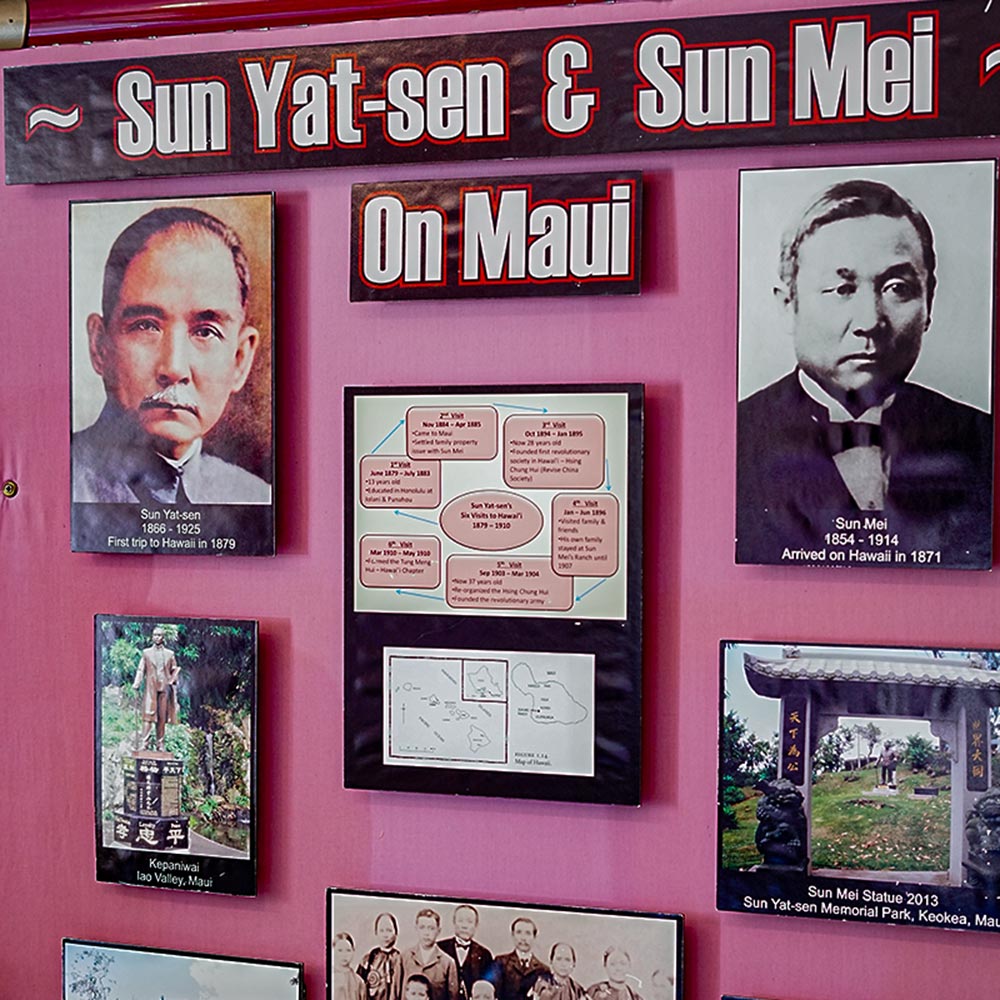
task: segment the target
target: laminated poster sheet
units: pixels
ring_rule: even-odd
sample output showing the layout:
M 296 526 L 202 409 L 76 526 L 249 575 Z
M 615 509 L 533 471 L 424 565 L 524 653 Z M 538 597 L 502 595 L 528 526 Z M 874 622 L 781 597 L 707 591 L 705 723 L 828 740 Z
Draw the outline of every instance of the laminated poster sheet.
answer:
M 515 386 L 346 390 L 348 477 L 346 679 L 346 783 L 350 786 L 625 802 L 638 801 L 641 650 L 641 386 Z
M 256 683 L 258 627 L 256 621 L 99 615 L 95 616 L 95 812 L 97 881 L 154 888 L 256 896 Z
M 125 554 L 274 555 L 273 342 L 273 195 L 252 194 L 205 198 L 72 202 L 70 206 L 71 256 L 71 518 L 73 551 Z
M 763 915 L 844 920 L 927 928 L 993 932 L 1000 930 L 1000 790 L 993 784 L 1000 685 L 1000 651 L 987 649 L 965 650 L 723 641 L 721 645 L 718 909 Z

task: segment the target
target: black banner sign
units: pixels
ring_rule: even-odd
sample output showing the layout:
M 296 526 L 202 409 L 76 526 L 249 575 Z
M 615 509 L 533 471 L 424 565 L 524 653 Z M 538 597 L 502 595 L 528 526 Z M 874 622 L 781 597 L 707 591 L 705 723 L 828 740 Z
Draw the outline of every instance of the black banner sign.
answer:
M 8 184 L 351 165 L 567 155 L 693 147 L 785 144 L 980 135 L 999 133 L 1000 8 L 985 12 L 981 0 L 954 0 L 939 6 L 897 4 L 663 21 L 402 40 L 366 44 L 241 51 L 64 65 L 11 67 L 5 70 L 6 171 Z
M 452 298 L 570 294 L 638 294 L 641 203 L 641 173 L 567 174 L 520 177 L 357 184 L 352 186 L 352 301 L 424 298 Z
M 966 784 L 969 791 L 981 792 L 988 790 L 990 777 L 988 766 L 990 722 L 988 710 L 980 706 L 969 706 L 966 710 Z
M 781 776 L 800 786 L 805 783 L 809 758 L 807 750 L 807 699 L 801 696 L 785 696 L 782 700 Z

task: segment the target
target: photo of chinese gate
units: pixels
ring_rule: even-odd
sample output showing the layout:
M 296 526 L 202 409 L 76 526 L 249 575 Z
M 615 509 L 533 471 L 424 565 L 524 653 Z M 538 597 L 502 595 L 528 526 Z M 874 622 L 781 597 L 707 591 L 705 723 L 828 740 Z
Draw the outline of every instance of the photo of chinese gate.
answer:
M 1000 825 L 1000 790 L 994 788 L 991 757 L 995 747 L 1000 696 L 1000 654 L 990 651 L 831 647 L 726 642 L 722 647 L 723 694 L 720 739 L 720 867 L 745 871 L 861 879 L 886 879 L 915 884 L 998 889 L 1000 882 L 997 829 Z

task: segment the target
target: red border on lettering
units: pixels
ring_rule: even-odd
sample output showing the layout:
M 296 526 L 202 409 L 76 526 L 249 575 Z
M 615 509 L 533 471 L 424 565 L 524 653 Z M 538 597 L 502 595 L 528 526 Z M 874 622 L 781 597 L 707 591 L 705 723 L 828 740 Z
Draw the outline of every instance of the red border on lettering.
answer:
M 360 106 L 361 94 L 365 85 L 365 69 L 357 63 L 357 53 L 331 53 L 329 70 L 305 70 L 291 76 L 288 81 L 289 107 L 286 126 L 290 148 L 298 152 L 307 154 L 313 151 L 328 151 L 335 148 L 346 149 L 363 149 L 367 147 L 367 128 L 360 120 Z M 294 140 L 292 126 L 296 112 L 306 105 L 293 105 L 292 92 L 296 80 L 312 75 L 322 78 L 326 93 L 328 140 L 325 144 L 300 145 Z M 350 59 L 353 70 L 360 72 L 360 80 L 353 89 L 352 126 L 356 127 L 361 137 L 358 142 L 343 142 L 337 138 L 336 104 L 334 91 L 330 85 L 330 74 L 333 70 L 335 61 L 340 59 Z
M 583 68 L 566 70 L 566 75 L 572 78 L 572 90 L 566 92 L 568 96 L 593 94 L 595 99 L 589 109 L 587 124 L 574 132 L 559 132 L 550 127 L 546 111 L 549 91 L 556 85 L 550 81 L 543 87 L 541 99 L 541 119 L 543 126 L 549 134 L 561 139 L 570 138 L 586 133 L 591 127 L 595 116 L 601 105 L 599 88 L 579 88 L 577 78 L 582 74 L 592 72 L 593 54 L 589 41 L 575 35 L 561 35 L 551 40 L 545 48 L 542 58 L 542 76 L 548 80 L 547 67 L 549 52 L 554 45 L 564 41 L 575 41 L 581 44 L 586 51 L 586 64 Z
M 25 143 L 41 128 L 51 129 L 59 133 L 66 134 L 79 128 L 83 121 L 83 107 L 79 104 L 75 104 L 65 109 L 49 104 L 40 103 L 35 105 L 26 112 L 25 119 Z M 49 110 L 64 115 L 72 114 L 75 109 L 80 113 L 75 124 L 64 127 L 48 122 L 39 122 L 32 126 L 28 125 L 32 113 L 38 110 Z
M 995 52 L 1000 53 L 1000 43 L 990 45 L 990 46 L 982 51 L 979 62 L 980 68 L 980 74 L 979 83 L 981 87 L 997 73 L 1000 69 L 1000 60 L 999 58 L 997 64 L 987 71 L 985 68 L 987 58 L 990 54 Z
M 385 102 L 385 110 L 378 112 L 364 112 L 371 115 L 379 114 L 382 118 L 383 135 L 387 144 L 400 148 L 412 147 L 421 143 L 429 143 L 437 145 L 470 144 L 484 142 L 504 142 L 509 140 L 510 124 L 510 69 L 506 60 L 494 57 L 457 60 L 440 60 L 423 67 L 415 63 L 398 63 L 387 69 L 383 77 L 381 92 L 367 95 L 366 99 L 380 99 Z M 400 69 L 413 69 L 419 71 L 426 85 L 426 76 L 429 71 L 439 66 L 450 66 L 461 69 L 464 75 L 466 67 L 471 64 L 478 65 L 488 63 L 499 65 L 503 70 L 503 134 L 471 137 L 464 134 L 467 117 L 465 113 L 466 103 L 461 106 L 466 119 L 462 134 L 452 139 L 436 139 L 428 135 L 426 129 L 426 110 L 424 117 L 424 130 L 418 138 L 402 141 L 393 139 L 388 133 L 387 120 L 389 113 L 395 109 L 386 96 L 386 82 L 392 73 Z M 425 93 L 420 100 L 425 99 Z
M 534 208 L 546 205 L 559 205 L 569 210 L 570 205 L 605 202 L 613 206 L 611 199 L 611 189 L 613 185 L 625 184 L 631 188 L 632 196 L 630 200 L 629 271 L 624 275 L 594 275 L 577 277 L 569 273 L 564 277 L 534 278 L 529 274 L 522 278 L 509 278 L 506 262 L 502 276 L 494 279 L 483 277 L 481 263 L 479 276 L 475 279 L 464 279 L 461 259 L 457 260 L 456 279 L 458 286 L 473 287 L 544 285 L 620 282 L 634 281 L 636 277 L 635 270 L 636 257 L 635 250 L 636 230 L 635 197 L 637 178 L 607 178 L 604 197 L 595 196 L 566 199 L 550 198 L 532 202 L 533 184 L 516 185 L 512 184 L 463 186 L 459 190 L 459 224 L 463 245 L 466 237 L 464 214 L 464 196 L 466 192 L 479 191 L 489 192 L 494 217 L 497 210 L 500 194 L 505 191 L 525 191 L 528 199 L 527 216 L 531 214 Z M 530 252 L 531 245 L 545 234 L 532 235 L 526 232 L 526 252 Z
M 871 20 L 868 14 L 838 16 L 830 19 L 802 19 L 789 22 L 789 51 L 791 55 L 789 71 L 789 125 L 794 126 L 854 123 L 873 121 L 884 122 L 933 118 L 938 117 L 939 71 L 940 63 L 939 38 L 939 11 L 935 10 L 910 11 L 907 18 L 909 35 L 902 31 L 885 31 L 872 34 L 870 27 Z M 826 50 L 830 51 L 836 26 L 841 23 L 862 22 L 865 26 L 865 45 L 866 53 L 871 42 L 881 37 L 898 37 L 906 39 L 912 44 L 914 19 L 920 17 L 930 17 L 934 20 L 932 84 L 933 110 L 928 112 L 905 111 L 895 115 L 879 115 L 871 112 L 865 99 L 866 109 L 863 115 L 845 115 L 842 101 L 836 117 L 823 117 L 819 115 L 815 96 L 811 100 L 810 115 L 809 119 L 795 119 L 794 114 L 794 94 L 796 65 L 795 54 L 795 28 L 800 25 L 820 25 L 823 31 Z M 863 71 L 867 78 L 867 65 Z
M 397 287 L 404 288 L 440 287 L 447 285 L 447 242 L 448 220 L 446 211 L 437 204 L 417 205 L 409 205 L 404 195 L 397 191 L 389 189 L 382 189 L 370 193 L 364 198 L 359 207 L 358 220 L 358 240 L 354 250 L 357 257 L 358 275 L 359 279 L 366 287 L 378 290 L 389 289 Z M 415 282 L 406 280 L 403 276 L 390 282 L 375 284 L 366 278 L 363 271 L 364 219 L 364 209 L 368 202 L 374 198 L 388 195 L 397 198 L 403 206 L 403 211 L 435 211 L 442 217 L 441 280 Z
M 309 69 L 290 76 L 288 81 L 289 107 L 286 123 L 286 128 L 289 147 L 297 152 L 304 153 L 320 150 L 329 150 L 333 149 L 336 124 L 334 114 L 334 96 L 329 83 L 329 78 L 324 70 Z M 329 139 L 324 143 L 301 145 L 296 142 L 293 136 L 293 120 L 298 112 L 307 105 L 294 103 L 294 88 L 297 81 L 306 77 L 315 77 L 320 81 L 326 98 L 326 126 Z
M 254 154 L 265 155 L 281 152 L 281 134 L 280 121 L 282 110 L 287 98 L 290 85 L 294 77 L 295 63 L 297 59 L 297 52 L 280 55 L 274 55 L 266 60 L 267 73 L 269 82 L 274 70 L 274 63 L 279 60 L 286 60 L 290 61 L 289 71 L 286 75 L 281 94 L 278 101 L 275 126 L 275 140 L 276 144 L 274 148 L 262 148 L 257 145 L 257 138 L 259 131 L 259 125 L 257 109 L 246 74 L 246 64 L 251 63 L 265 64 L 265 59 L 257 58 L 239 57 L 238 62 L 246 90 L 253 117 Z
M 135 155 L 125 154 L 119 149 L 117 127 L 120 122 L 129 122 L 133 120 L 123 113 L 113 120 L 113 145 L 117 156 L 130 162 L 144 160 L 152 156 L 164 160 L 179 158 L 199 158 L 231 155 L 231 128 L 232 112 L 229 83 L 225 78 L 217 76 L 195 77 L 186 77 L 174 79 L 157 79 L 154 73 L 146 66 L 135 64 L 123 68 L 116 74 L 112 89 L 113 98 L 116 109 L 121 111 L 117 93 L 118 82 L 124 73 L 139 70 L 149 74 L 153 82 L 154 94 L 156 86 L 167 84 L 220 82 L 224 87 L 226 112 L 225 131 L 225 148 L 220 150 L 211 150 L 191 152 L 162 153 L 156 148 L 155 111 L 155 98 L 138 102 L 150 113 L 154 120 L 154 148 L 147 153 Z
M 776 119 L 775 89 L 777 56 L 773 44 L 769 41 L 759 38 L 712 43 L 688 44 L 679 31 L 667 28 L 656 28 L 646 32 L 636 40 L 633 50 L 633 68 L 636 76 L 646 84 L 636 84 L 633 88 L 633 119 L 640 130 L 652 134 L 665 134 L 681 128 L 691 132 L 774 127 Z M 686 121 L 685 102 L 682 102 L 681 119 L 673 125 L 660 127 L 647 126 L 641 122 L 638 111 L 639 93 L 652 87 L 650 82 L 639 69 L 638 52 L 644 40 L 658 34 L 672 35 L 679 40 L 682 50 L 709 49 L 719 48 L 726 49 L 736 45 L 749 46 L 761 46 L 769 52 L 770 60 L 768 88 L 769 92 L 769 107 L 767 119 L 763 121 L 729 122 L 692 125 Z M 664 67 L 665 71 L 675 78 L 683 90 L 685 85 L 683 66 L 669 68 Z

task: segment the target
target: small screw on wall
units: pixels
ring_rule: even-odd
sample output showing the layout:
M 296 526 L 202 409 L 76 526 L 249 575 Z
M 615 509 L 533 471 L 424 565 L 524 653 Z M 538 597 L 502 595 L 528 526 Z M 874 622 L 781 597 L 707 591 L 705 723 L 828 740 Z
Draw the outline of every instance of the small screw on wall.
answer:
M 3 484 L 2 489 L 3 496 L 7 498 L 11 498 L 17 495 L 19 488 L 17 482 L 11 479 L 7 479 Z

